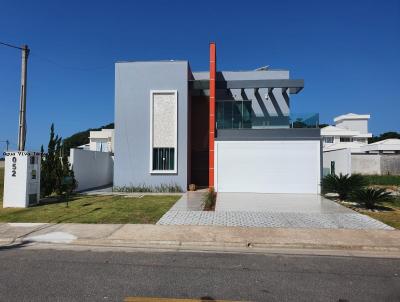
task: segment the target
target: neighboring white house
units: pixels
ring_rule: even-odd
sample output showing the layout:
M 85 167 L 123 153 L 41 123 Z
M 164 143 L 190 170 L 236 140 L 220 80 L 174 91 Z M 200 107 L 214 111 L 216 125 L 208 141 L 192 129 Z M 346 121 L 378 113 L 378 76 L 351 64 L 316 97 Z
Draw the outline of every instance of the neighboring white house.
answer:
M 362 153 L 370 153 L 391 154 L 396 154 L 400 153 L 400 139 L 387 139 L 385 140 L 380 141 L 366 145 L 365 145 L 360 148 Z
M 87 144 L 81 145 L 77 147 L 76 148 L 76 149 L 89 150 L 90 150 L 90 144 L 89 143 Z
M 338 173 L 347 174 L 355 173 L 366 174 L 400 174 L 400 139 L 389 139 L 370 144 L 368 144 L 368 138 L 373 136 L 368 131 L 368 124 L 369 114 L 361 115 L 351 113 L 339 116 L 334 119 L 335 126 L 328 126 L 321 129 L 321 134 L 323 141 L 323 171 L 324 175 L 331 173 L 340 174 Z
M 89 143 L 76 147 L 76 149 L 78 149 L 90 151 L 94 151 L 107 152 L 114 153 L 114 129 L 103 129 L 99 131 L 90 131 L 89 139 Z
M 350 148 L 354 152 L 361 152 L 360 148 L 368 143 L 368 138 L 372 137 L 372 133 L 368 133 L 368 121 L 371 115 L 366 114 L 361 115 L 352 113 L 348 113 L 334 118 L 335 126 L 328 126 L 321 129 L 321 136 L 323 140 L 323 151 L 327 151 L 338 150 L 346 148 Z
M 114 151 L 114 129 L 103 129 L 100 131 L 90 131 L 89 144 L 89 150 L 94 151 L 109 152 L 113 153 Z M 86 149 L 85 147 L 82 149 Z

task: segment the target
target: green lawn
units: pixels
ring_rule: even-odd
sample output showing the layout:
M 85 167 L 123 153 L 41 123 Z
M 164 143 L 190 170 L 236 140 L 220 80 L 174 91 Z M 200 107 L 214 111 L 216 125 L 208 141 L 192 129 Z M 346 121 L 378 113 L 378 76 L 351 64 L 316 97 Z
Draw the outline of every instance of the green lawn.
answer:
M 364 176 L 369 185 L 373 185 L 392 186 L 400 186 L 400 175 L 366 175 Z
M 366 211 L 361 211 L 362 213 L 372 217 L 400 230 L 400 198 L 398 195 L 393 201 L 384 203 L 382 204 L 387 210 L 380 211 L 376 212 Z M 365 175 L 368 185 L 372 187 L 377 187 L 395 190 L 400 186 L 400 175 Z
M 55 203 L 42 205 L 24 209 L 6 208 L 2 209 L 3 183 L 3 169 L 0 169 L 0 202 L 0 222 L 36 222 L 59 223 L 124 223 L 151 224 L 157 222 L 161 217 L 181 196 L 173 195 L 146 195 L 141 198 L 128 198 L 121 196 L 100 196 L 78 195 L 72 197 L 69 207 L 66 207 L 66 203 Z
M 394 199 L 394 200 L 390 202 L 386 202 L 382 204 L 388 210 L 373 212 L 365 210 L 360 210 L 360 212 L 371 217 L 381 221 L 397 229 L 400 229 L 400 198 L 399 196 Z

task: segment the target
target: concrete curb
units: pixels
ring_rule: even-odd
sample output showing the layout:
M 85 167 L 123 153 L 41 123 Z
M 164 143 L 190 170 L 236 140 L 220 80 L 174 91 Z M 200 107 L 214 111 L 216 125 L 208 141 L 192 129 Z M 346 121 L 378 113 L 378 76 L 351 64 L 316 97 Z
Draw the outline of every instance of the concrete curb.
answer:
M 52 249 L 56 250 L 95 251 L 103 252 L 107 251 L 122 252 L 189 252 L 222 253 L 259 254 L 277 254 L 327 256 L 356 257 L 383 258 L 400 258 L 400 250 L 396 248 L 352 247 L 323 246 L 291 245 L 257 245 L 249 247 L 236 244 L 211 245 L 213 244 L 204 245 L 193 244 L 183 244 L 171 242 L 117 242 L 77 240 L 70 244 L 42 242 L 38 243 L 29 242 L 20 248 L 25 249 Z M 12 243 L 14 245 L 23 245 L 24 240 L 18 240 Z
M 286 253 L 315 254 L 325 255 L 329 254 L 340 255 L 360 255 L 372 257 L 390 257 L 400 258 L 400 231 L 394 230 L 352 230 L 296 229 L 260 228 L 189 226 L 133 225 L 112 225 L 100 224 L 96 225 L 82 224 L 55 224 L 27 225 L 0 224 L 0 249 L 23 248 L 45 248 L 66 249 L 127 250 L 178 251 L 260 253 L 267 253 L 279 251 Z

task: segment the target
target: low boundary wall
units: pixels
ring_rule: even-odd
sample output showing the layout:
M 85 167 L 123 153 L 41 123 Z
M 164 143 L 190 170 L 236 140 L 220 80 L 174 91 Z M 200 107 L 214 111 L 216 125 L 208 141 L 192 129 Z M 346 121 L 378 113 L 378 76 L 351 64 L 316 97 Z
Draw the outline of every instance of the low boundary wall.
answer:
M 71 149 L 70 156 L 70 163 L 74 172 L 78 185 L 76 191 L 81 191 L 102 186 L 111 185 L 113 181 L 113 172 L 114 162 L 111 153 L 77 149 Z
M 336 150 L 323 152 L 323 172 L 324 176 L 331 173 L 331 162 L 334 162 L 335 170 L 335 174 L 339 175 L 340 173 L 344 175 L 349 174 L 351 174 L 352 160 L 352 156 L 350 152 L 350 149 L 342 149 L 340 150 Z
M 388 175 L 386 174 L 395 175 L 400 175 L 400 154 L 352 154 L 352 158 L 351 167 L 352 173 L 364 174 L 368 174 L 373 175 L 373 174 L 382 175 Z

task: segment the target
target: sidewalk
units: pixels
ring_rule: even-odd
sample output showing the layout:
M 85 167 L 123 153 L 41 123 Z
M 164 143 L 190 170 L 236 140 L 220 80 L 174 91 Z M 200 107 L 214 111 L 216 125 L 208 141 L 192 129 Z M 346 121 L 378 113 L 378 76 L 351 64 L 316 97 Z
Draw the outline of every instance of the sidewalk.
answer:
M 268 253 L 270 252 L 333 255 L 339 255 L 393 257 L 400 258 L 400 231 L 394 230 L 360 230 L 338 229 L 299 229 L 277 228 L 255 228 L 208 226 L 178 226 L 119 224 L 43 224 L 21 223 L 5 223 L 0 225 L 0 250 L 22 247 L 27 248 L 85 249 L 142 250 L 205 251 L 230 252 Z

